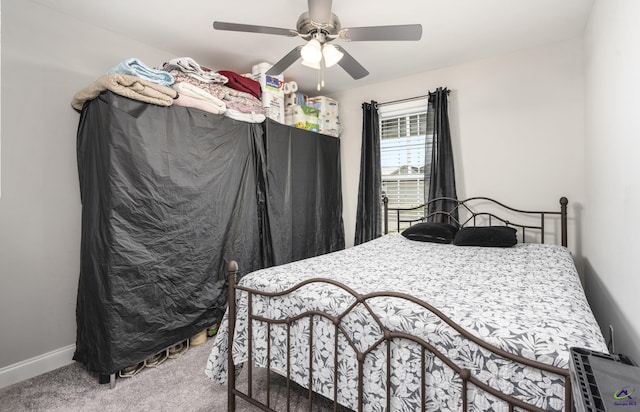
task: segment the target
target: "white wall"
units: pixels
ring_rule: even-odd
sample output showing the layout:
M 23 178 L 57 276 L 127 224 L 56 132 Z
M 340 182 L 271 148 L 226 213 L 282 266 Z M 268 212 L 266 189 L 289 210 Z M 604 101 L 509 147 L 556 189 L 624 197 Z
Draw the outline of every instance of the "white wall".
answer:
M 2 1 L 1 49 L 2 69 L 2 125 L 0 224 L 0 368 L 71 345 L 75 343 L 75 308 L 79 266 L 80 226 L 81 209 L 76 161 L 76 132 L 80 115 L 69 106 L 74 93 L 126 58 L 138 57 L 152 66 L 175 55 L 140 44 L 57 13 L 26 0 L 16 1 Z
M 585 167 L 586 197 L 584 215 L 584 249 L 586 260 L 585 277 L 588 296 L 600 325 L 613 325 L 616 339 L 616 351 L 627 354 L 640 362 L 640 320 L 639 313 L 640 271 L 638 263 L 640 248 L 640 129 L 640 2 L 633 0 L 596 0 L 585 34 L 585 110 L 586 116 Z
M 459 198 L 480 195 L 493 197 L 517 208 L 525 208 L 559 210 L 559 197 L 568 196 L 573 227 L 584 201 L 584 156 L 583 149 L 584 129 L 582 41 L 578 38 L 564 42 L 446 68 L 371 86 L 352 89 L 339 95 L 341 119 L 345 129 L 341 136 L 345 232 L 348 244 L 353 244 L 357 203 L 362 122 L 361 103 L 376 99 L 379 103 L 417 96 L 424 95 L 440 86 L 450 88 L 449 110 Z M 579 256 L 581 252 L 576 229 L 571 228 L 569 242 L 573 251 Z

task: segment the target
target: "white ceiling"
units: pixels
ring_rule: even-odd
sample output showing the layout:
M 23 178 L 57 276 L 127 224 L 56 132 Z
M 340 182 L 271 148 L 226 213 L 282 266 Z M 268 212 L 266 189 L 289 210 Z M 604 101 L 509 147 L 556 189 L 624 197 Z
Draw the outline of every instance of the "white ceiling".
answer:
M 582 35 L 594 0 L 334 0 L 332 10 L 339 18 L 343 28 L 366 26 L 420 23 L 423 28 L 422 40 L 415 42 L 338 42 L 371 73 L 367 76 L 355 81 L 338 66 L 328 69 L 325 75 L 325 94 L 482 58 L 564 40 Z M 189 56 L 205 66 L 218 70 L 231 70 L 240 73 L 250 72 L 252 65 L 262 62 L 274 63 L 296 46 L 305 43 L 301 38 L 249 33 L 219 31 L 212 28 L 213 20 L 294 29 L 298 18 L 307 8 L 307 0 L 231 0 L 32 0 L 38 3 L 86 22 L 170 52 L 176 57 Z M 304 66 L 298 61 L 285 72 L 285 80 L 296 80 L 304 91 L 315 92 L 317 71 Z M 150 67 L 163 62 L 146 62 Z

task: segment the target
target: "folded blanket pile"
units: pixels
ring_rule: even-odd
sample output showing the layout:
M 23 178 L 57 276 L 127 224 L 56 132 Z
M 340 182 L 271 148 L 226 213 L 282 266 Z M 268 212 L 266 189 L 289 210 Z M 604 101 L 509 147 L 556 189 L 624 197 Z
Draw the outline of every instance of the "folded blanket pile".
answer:
M 265 121 L 266 117 L 264 114 L 252 112 L 241 112 L 231 108 L 228 108 L 226 112 L 225 111 L 225 116 L 236 120 L 252 123 L 261 123 Z
M 227 108 L 224 102 L 220 99 L 212 95 L 206 91 L 196 86 L 186 82 L 178 82 L 171 87 L 178 92 L 178 97 L 174 102 L 174 104 L 188 107 L 194 107 L 211 113 L 220 114 L 225 112 Z
M 169 86 L 174 83 L 174 79 L 172 75 L 166 71 L 162 70 L 153 69 L 147 66 L 137 58 L 130 58 L 120 63 L 109 71 L 108 73 L 120 73 L 130 75 L 139 76 L 145 80 L 165 86 Z
M 148 103 L 164 106 L 168 106 L 172 105 L 174 100 L 177 96 L 177 92 L 172 88 L 153 83 L 136 76 L 118 73 L 110 73 L 100 77 L 90 85 L 77 92 L 74 96 L 71 104 L 74 109 L 81 111 L 83 106 L 86 101 L 94 99 L 103 91 L 109 90 L 119 95 Z
M 225 76 L 205 66 L 201 66 L 193 59 L 189 57 L 182 57 L 178 58 L 174 58 L 163 64 L 162 69 L 168 72 L 173 70 L 177 70 L 195 79 L 205 83 L 225 84 L 228 80 Z
M 225 115 L 231 117 L 238 114 L 234 119 L 252 122 L 259 122 L 263 121 L 265 111 L 261 101 L 252 94 L 232 88 L 222 84 L 210 82 L 210 83 L 205 82 L 174 68 L 170 73 L 176 81 L 176 84 L 182 83 L 191 85 L 209 94 L 218 99 L 222 100 L 226 107 Z M 179 99 L 176 103 L 182 105 L 187 105 L 186 99 Z M 228 109 L 233 109 L 233 111 L 228 113 Z M 241 116 L 246 113 L 249 116 Z M 184 85 L 179 87 L 185 87 Z
M 207 92 L 213 96 L 219 99 L 224 99 L 226 93 L 223 85 L 218 83 L 209 83 L 199 80 L 180 71 L 176 69 L 170 71 L 170 73 L 174 78 L 177 83 L 188 83 L 201 89 Z
M 257 81 L 234 72 L 222 70 L 218 72 L 228 78 L 227 86 L 236 90 L 248 93 L 260 100 L 262 95 L 260 83 Z
M 259 123 L 265 121 L 265 109 L 262 104 L 260 83 L 252 79 L 230 71 L 221 71 L 217 72 L 199 64 L 190 57 L 181 57 L 169 60 L 160 67 L 153 69 L 147 66 L 138 59 L 134 58 L 124 60 L 90 85 L 84 88 L 74 95 L 71 105 L 75 110 L 81 111 L 85 102 L 94 99 L 103 91 L 109 90 L 119 95 L 144 102 L 164 106 L 176 105 L 195 108 L 216 114 L 223 114 L 228 117 L 246 122 Z

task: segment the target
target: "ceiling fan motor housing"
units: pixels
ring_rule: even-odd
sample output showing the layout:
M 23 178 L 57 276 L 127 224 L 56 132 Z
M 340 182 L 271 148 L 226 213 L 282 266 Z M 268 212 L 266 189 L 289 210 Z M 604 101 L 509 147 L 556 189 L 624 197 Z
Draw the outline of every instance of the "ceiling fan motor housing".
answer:
M 336 36 L 341 28 L 340 22 L 337 16 L 332 13 L 330 21 L 326 23 L 313 22 L 309 17 L 309 13 L 304 11 L 300 16 L 297 22 L 297 32 L 304 36 L 314 37 L 313 35 L 317 33 L 323 34 L 326 36 Z

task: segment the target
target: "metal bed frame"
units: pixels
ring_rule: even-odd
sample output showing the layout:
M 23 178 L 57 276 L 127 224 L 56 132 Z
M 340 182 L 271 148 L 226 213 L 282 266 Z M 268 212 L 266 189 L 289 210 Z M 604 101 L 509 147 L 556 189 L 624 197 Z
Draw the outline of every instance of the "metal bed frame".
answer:
M 270 330 L 271 325 L 286 325 L 288 336 L 287 342 L 289 346 L 291 325 L 297 322 L 308 321 L 311 327 L 316 317 L 328 319 L 335 326 L 334 365 L 338 365 L 338 335 L 343 336 L 356 354 L 358 369 L 358 392 L 357 411 L 363 411 L 363 366 L 366 358 L 373 350 L 382 346 L 386 351 L 386 410 L 391 411 L 391 342 L 398 340 L 412 341 L 421 347 L 421 411 L 425 410 L 428 400 L 425 391 L 425 359 L 432 354 L 457 374 L 462 382 L 462 410 L 467 411 L 467 390 L 469 384 L 505 402 L 511 412 L 517 407 L 523 410 L 540 412 L 545 410 L 515 398 L 477 379 L 469 369 L 459 367 L 430 343 L 418 337 L 387 329 L 368 303 L 371 299 L 383 297 L 402 299 L 413 303 L 436 315 L 464 338 L 499 356 L 523 365 L 560 376 L 564 381 L 564 411 L 572 411 L 572 403 L 570 375 L 569 370 L 545 364 L 512 354 L 485 342 L 465 330 L 433 306 L 410 295 L 393 292 L 376 292 L 363 295 L 345 285 L 331 279 L 319 278 L 309 279 L 280 292 L 270 293 L 237 285 L 238 264 L 232 260 L 228 265 L 228 308 L 229 330 L 228 355 L 228 411 L 235 411 L 237 397 L 261 410 L 273 412 L 271 399 Z M 541 233 L 540 240 L 544 244 L 545 220 L 551 217 L 560 220 L 561 244 L 567 247 L 567 198 L 561 197 L 559 211 L 527 211 L 511 208 L 489 198 L 475 197 L 464 200 L 444 199 L 454 205 L 449 211 L 434 213 L 447 215 L 447 219 L 454 219 L 452 212 L 456 209 L 466 216 L 455 221 L 461 226 L 475 226 L 479 219 L 488 219 L 490 226 L 496 220 L 501 224 L 515 227 L 522 231 L 522 240 L 525 241 L 525 231 L 537 230 Z M 310 283 L 322 283 L 335 286 L 352 295 L 355 300 L 345 311 L 337 316 L 318 311 L 311 310 L 292 317 L 269 319 L 252 312 L 252 300 L 254 296 L 279 297 L 289 294 Z M 247 365 L 248 383 L 246 391 L 236 387 L 235 365 L 233 359 L 233 340 L 236 318 L 236 291 L 246 292 L 248 296 L 248 360 Z M 267 323 L 267 368 L 266 402 L 261 402 L 254 397 L 253 382 L 252 324 L 255 321 Z M 358 305 L 362 305 L 369 313 L 382 332 L 382 337 L 365 350 L 358 350 L 353 339 L 341 324 L 342 319 Z M 520 214 L 540 217 L 540 224 L 518 223 L 499 217 L 492 212 L 475 212 L 471 205 L 478 200 Z M 322 397 L 313 392 L 313 328 L 309 327 L 309 374 L 307 403 L 308 411 L 312 410 L 314 399 Z M 410 208 L 388 208 L 388 201 L 384 198 L 384 233 L 388 232 L 388 211 L 395 211 L 399 229 L 401 222 L 413 223 L 429 218 L 403 219 L 401 215 L 403 211 L 418 209 L 426 205 Z M 287 362 L 286 381 L 286 410 L 291 411 L 291 379 L 290 362 Z M 343 407 L 338 404 L 338 385 L 335 383 L 333 393 L 333 411 Z M 333 367 L 334 382 L 338 382 L 338 368 Z M 287 357 L 291 353 L 288 346 Z
M 396 231 L 400 232 L 402 222 L 411 224 L 440 218 L 461 227 L 470 226 L 476 226 L 479 220 L 484 220 L 488 226 L 492 226 L 496 220 L 502 225 L 514 227 L 521 232 L 521 241 L 525 243 L 527 231 L 538 231 L 540 243 L 544 243 L 545 235 L 545 224 L 549 217 L 558 216 L 560 220 L 561 234 L 561 245 L 566 247 L 568 243 L 567 236 L 567 210 L 568 200 L 565 196 L 559 199 L 560 211 L 529 211 L 513 208 L 488 197 L 473 197 L 462 200 L 446 197 L 436 198 L 427 203 L 413 207 L 398 207 L 392 208 L 388 207 L 388 196 L 382 196 L 384 223 L 384 235 L 389 233 L 389 211 L 395 211 Z M 494 207 L 517 214 L 521 218 L 527 216 L 539 222 L 535 224 L 514 222 L 496 215 L 493 211 L 475 211 L 478 205 Z M 402 213 L 427 209 L 430 204 L 450 204 L 449 210 L 437 210 L 418 218 L 403 218 Z M 456 211 L 460 215 L 457 219 L 453 216 Z

